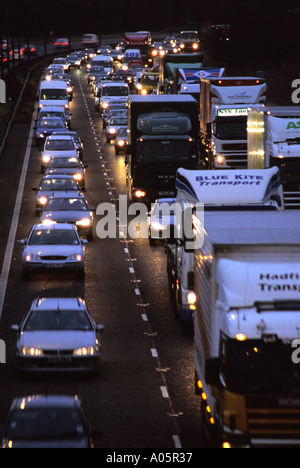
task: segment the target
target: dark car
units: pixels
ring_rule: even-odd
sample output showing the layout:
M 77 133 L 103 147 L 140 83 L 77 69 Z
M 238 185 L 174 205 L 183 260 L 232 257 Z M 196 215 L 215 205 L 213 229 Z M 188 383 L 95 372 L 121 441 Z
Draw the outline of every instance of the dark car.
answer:
M 67 123 L 59 117 L 50 117 L 46 118 L 42 118 L 38 120 L 37 124 L 34 128 L 35 132 L 36 147 L 42 149 L 44 145 L 46 137 L 50 136 L 54 131 L 63 130 L 67 130 Z
M 1 444 L 2 448 L 89 448 L 93 447 L 92 435 L 89 421 L 81 401 L 77 396 L 43 394 L 41 395 L 30 395 L 14 399 L 11 405 L 3 430 Z

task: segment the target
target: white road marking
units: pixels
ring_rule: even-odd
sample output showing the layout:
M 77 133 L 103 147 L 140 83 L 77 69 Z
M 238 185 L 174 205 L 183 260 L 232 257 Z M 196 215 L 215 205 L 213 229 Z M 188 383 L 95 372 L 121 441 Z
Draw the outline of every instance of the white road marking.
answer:
M 27 142 L 24 160 L 17 194 L 15 204 L 11 225 L 4 258 L 0 279 L 0 318 L 1 318 L 3 311 L 4 302 L 6 293 L 7 284 L 9 275 L 13 251 L 15 244 L 15 240 L 19 219 L 23 195 L 27 173 L 33 137 L 33 123 L 36 109 L 35 107 L 33 114 L 31 122 L 31 127 Z

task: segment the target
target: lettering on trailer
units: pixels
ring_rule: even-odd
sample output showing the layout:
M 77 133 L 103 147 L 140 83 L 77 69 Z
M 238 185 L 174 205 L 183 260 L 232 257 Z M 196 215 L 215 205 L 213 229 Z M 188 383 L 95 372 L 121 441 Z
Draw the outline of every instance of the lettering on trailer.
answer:
M 243 174 L 236 174 L 232 177 L 231 175 L 224 175 L 202 176 L 197 176 L 195 181 L 199 183 L 199 186 L 210 186 L 231 185 L 235 186 L 244 185 L 253 185 L 260 186 L 263 180 L 265 179 L 261 176 L 250 174 L 249 175 Z
M 300 121 L 294 122 L 296 121 L 291 121 L 289 122 L 288 123 L 286 129 L 286 130 L 293 129 L 300 129 Z
M 0 79 L 0 103 L 4 103 L 5 105 L 6 101 L 6 85 L 4 81 L 5 80 Z
M 300 292 L 300 273 L 291 273 L 273 274 L 267 273 L 265 274 L 260 274 L 260 280 L 259 285 L 261 292 Z
M 296 88 L 295 91 L 292 92 L 291 99 L 294 104 L 299 104 L 300 102 L 300 79 L 294 79 L 292 83 L 292 88 Z
M 226 109 L 219 109 L 217 113 L 219 117 L 220 116 L 226 117 L 239 116 L 247 116 L 248 114 L 248 109 L 244 108 L 228 108 Z

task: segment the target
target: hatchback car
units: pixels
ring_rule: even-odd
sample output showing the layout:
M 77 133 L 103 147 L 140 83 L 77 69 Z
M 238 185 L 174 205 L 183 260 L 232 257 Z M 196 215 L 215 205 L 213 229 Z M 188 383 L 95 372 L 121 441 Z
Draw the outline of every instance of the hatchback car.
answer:
M 74 157 L 70 158 L 62 157 L 64 158 L 53 157 L 49 163 L 44 175 L 59 175 L 57 174 L 66 175 L 72 175 L 79 185 L 84 188 L 86 183 L 85 178 L 85 169 L 89 166 L 82 163 L 79 159 Z
M 52 134 L 51 136 L 47 137 L 45 142 L 43 151 L 41 157 L 41 168 L 42 172 L 44 172 L 51 159 L 56 157 L 60 157 L 60 158 L 64 157 L 69 158 L 74 157 L 78 157 L 77 149 L 73 137 L 70 135 L 62 135 Z
M 88 241 L 81 239 L 75 226 L 71 224 L 57 224 L 48 225 L 38 224 L 33 226 L 27 238 L 20 241 L 20 244 L 24 246 L 22 258 L 23 266 L 23 279 L 29 279 L 32 272 L 57 272 L 62 271 L 74 272 L 80 278 L 84 277 L 85 255 L 85 249 L 84 245 Z
M 89 208 L 86 200 L 81 192 L 66 191 L 64 192 L 59 191 L 53 193 L 49 198 L 43 209 L 40 219 L 41 223 L 57 222 L 58 223 L 71 223 L 76 225 L 78 231 L 81 236 L 87 236 L 88 240 L 93 240 L 93 228 L 95 208 Z
M 75 395 L 62 395 L 41 394 L 37 395 L 28 395 L 14 399 L 9 409 L 2 434 L 1 443 L 1 448 L 89 448 L 93 447 L 92 433 L 89 421 L 80 399 Z
M 128 119 L 123 117 L 113 117 L 108 121 L 106 139 L 108 143 L 110 143 L 115 140 L 117 134 L 121 127 L 122 128 L 127 128 L 128 124 Z
M 32 190 L 36 192 L 35 199 L 35 210 L 37 215 L 41 213 L 42 208 L 44 207 L 47 202 L 49 197 L 55 192 L 64 192 L 66 191 L 75 193 L 82 189 L 81 188 L 76 181 L 72 175 L 48 175 L 43 177 L 37 187 L 33 187 Z
M 38 298 L 33 301 L 29 311 L 19 325 L 12 325 L 11 329 L 18 333 L 16 347 L 16 358 L 19 370 L 32 372 L 51 371 L 66 371 L 95 372 L 99 371 L 100 345 L 98 333 L 104 329 L 103 325 L 96 325 L 91 317 L 83 300 L 77 297 L 67 298 Z

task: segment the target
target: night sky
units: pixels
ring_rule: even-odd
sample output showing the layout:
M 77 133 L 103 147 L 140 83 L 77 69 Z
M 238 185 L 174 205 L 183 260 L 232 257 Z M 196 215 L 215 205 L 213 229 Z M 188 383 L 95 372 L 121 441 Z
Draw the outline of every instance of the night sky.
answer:
M 297 0 L 286 0 L 282 2 L 276 2 L 269 0 L 152 0 L 145 1 L 131 0 L 0 0 L 1 8 L 1 34 L 13 34 L 32 37 L 53 31 L 54 35 L 74 35 L 92 32 L 105 34 L 123 32 L 127 30 L 133 30 L 144 29 L 153 31 L 167 28 L 182 27 L 192 23 L 196 24 L 207 21 L 214 23 L 229 23 L 242 26 L 244 34 L 255 34 L 256 29 L 262 27 L 268 31 L 272 23 L 280 26 L 285 21 L 287 10 L 297 6 Z

